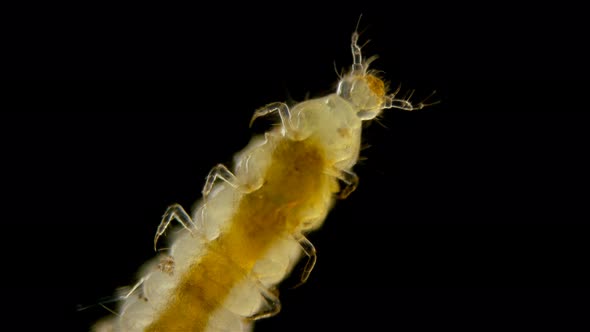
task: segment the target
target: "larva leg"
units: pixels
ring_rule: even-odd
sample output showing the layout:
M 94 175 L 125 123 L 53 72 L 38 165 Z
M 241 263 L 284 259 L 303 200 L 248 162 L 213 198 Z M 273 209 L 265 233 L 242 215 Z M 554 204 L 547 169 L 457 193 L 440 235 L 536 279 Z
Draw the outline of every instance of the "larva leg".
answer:
M 285 103 L 279 102 L 274 102 L 267 105 L 258 109 L 254 112 L 253 116 L 250 122 L 250 127 L 257 118 L 262 117 L 275 112 L 278 112 L 281 120 L 283 131 L 282 133 L 285 137 L 287 128 L 289 130 L 294 129 L 291 120 L 291 115 L 288 107 Z
M 347 185 L 338 193 L 338 198 L 340 199 L 344 199 L 348 197 L 357 187 L 359 182 L 359 178 L 358 177 L 354 172 L 345 170 L 341 170 L 339 173 L 338 179 L 339 179 Z
M 278 297 L 278 291 L 274 290 L 269 290 L 265 288 L 262 284 L 258 283 L 261 291 L 261 294 L 267 303 L 268 309 L 257 313 L 247 318 L 249 320 L 256 320 L 271 317 L 279 313 L 281 309 L 281 303 Z
M 303 251 L 308 258 L 305 266 L 301 276 L 300 282 L 292 288 L 296 288 L 300 286 L 306 282 L 310 275 L 316 263 L 317 259 L 316 250 L 312 243 L 303 235 L 301 234 L 296 237 L 296 238 Z
M 158 251 L 157 250 L 157 242 L 159 238 L 165 231 L 173 219 L 177 220 L 180 224 L 193 235 L 192 228 L 196 228 L 196 226 L 190 217 L 182 207 L 178 204 L 174 204 L 169 206 L 164 214 L 161 222 L 157 229 L 157 231 L 154 240 L 154 250 Z
M 337 196 L 338 199 L 344 199 L 348 197 L 357 187 L 359 182 L 359 178 L 354 172 L 347 170 L 337 168 L 339 167 L 334 167 L 334 168 L 327 170 L 326 173 L 337 178 L 339 180 L 345 184 L 345 187 L 341 189 Z
M 206 199 L 212 190 L 216 180 L 220 179 L 224 181 L 234 188 L 238 188 L 238 181 L 236 177 L 224 164 L 219 164 L 212 168 L 207 177 L 205 185 L 202 191 L 203 198 Z

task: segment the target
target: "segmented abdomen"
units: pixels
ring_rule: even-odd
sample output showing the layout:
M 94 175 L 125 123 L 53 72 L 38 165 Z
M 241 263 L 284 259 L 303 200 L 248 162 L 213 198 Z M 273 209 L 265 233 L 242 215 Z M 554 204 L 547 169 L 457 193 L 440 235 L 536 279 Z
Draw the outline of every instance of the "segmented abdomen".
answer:
M 243 188 L 234 188 L 224 183 L 213 189 L 213 193 L 194 215 L 205 227 L 193 231 L 192 235 L 184 229 L 173 243 L 169 256 L 148 266 L 142 292 L 127 299 L 115 330 L 128 331 L 240 331 L 248 328 L 249 322 L 247 318 L 268 309 L 268 299 L 264 295 L 265 291 L 272 293 L 272 287 L 287 275 L 299 256 L 301 248 L 295 238 L 311 225 L 322 221 L 331 205 L 333 195 L 338 189 L 336 178 L 327 175 L 326 169 L 331 165 L 320 143 L 312 136 L 302 141 L 292 140 L 275 131 L 266 136 L 266 142 L 248 150 L 249 154 L 240 156 L 248 159 L 248 167 L 266 166 L 264 170 L 257 170 L 262 175 L 262 186 L 248 193 L 247 186 L 248 179 L 238 178 L 238 183 L 244 184 Z

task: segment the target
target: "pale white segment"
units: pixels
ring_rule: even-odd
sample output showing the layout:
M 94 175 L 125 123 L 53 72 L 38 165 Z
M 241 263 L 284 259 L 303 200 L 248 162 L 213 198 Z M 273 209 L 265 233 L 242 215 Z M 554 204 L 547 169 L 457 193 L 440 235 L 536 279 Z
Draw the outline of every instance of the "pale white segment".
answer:
M 232 288 L 229 293 L 223 304 L 226 309 L 242 317 L 250 317 L 257 313 L 263 305 L 264 300 L 261 294 L 261 290 L 254 280 L 246 277 Z
M 213 187 L 206 201 L 202 198 L 194 210 L 192 218 L 198 227 L 202 227 L 199 232 L 203 234 L 207 240 L 212 240 L 217 238 L 223 230 L 227 228 L 232 216 L 234 213 L 241 197 L 243 193 L 239 188 L 235 188 L 225 182 L 220 182 Z
M 206 327 L 205 332 L 241 332 L 246 331 L 250 328 L 243 318 L 228 310 L 222 307 L 213 313 Z
M 178 284 L 179 278 L 157 270 L 146 276 L 143 286 L 143 295 L 146 297 L 149 304 L 155 311 L 162 310 L 170 298 L 176 285 Z
M 125 301 L 120 313 L 119 319 L 115 327 L 115 331 L 136 332 L 143 332 L 146 327 L 152 322 L 155 312 L 154 308 L 144 299 L 135 294 L 131 294 Z
M 180 277 L 205 254 L 206 248 L 206 240 L 197 232 L 196 234 L 192 234 L 185 230 L 182 230 L 174 239 L 169 253 L 174 262 L 174 275 Z
M 256 278 L 264 285 L 269 288 L 277 284 L 289 274 L 301 256 L 301 248 L 298 242 L 293 237 L 282 237 L 274 243 L 260 260 L 255 265 L 252 272 L 255 278 Z
M 115 332 L 115 326 L 116 322 L 115 320 L 119 318 L 117 317 L 108 317 L 110 318 L 103 319 L 99 321 L 92 326 L 91 331 L 96 332 Z

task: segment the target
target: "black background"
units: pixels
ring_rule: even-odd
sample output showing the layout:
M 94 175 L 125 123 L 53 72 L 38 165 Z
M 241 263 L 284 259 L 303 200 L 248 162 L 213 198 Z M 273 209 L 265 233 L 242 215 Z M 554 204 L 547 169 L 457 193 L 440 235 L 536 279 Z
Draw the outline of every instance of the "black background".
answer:
M 271 101 L 298 100 L 331 92 L 337 78 L 333 67 L 346 68 L 350 64 L 349 39 L 361 11 L 362 40 L 370 39 L 364 54 L 381 56 L 372 66 L 381 70 L 394 88 L 402 82 L 402 91 L 416 88 L 416 102 L 435 91 L 440 104 L 415 113 L 390 110 L 367 128 L 365 160 L 354 168 L 361 180 L 358 190 L 346 201 L 338 202 L 322 229 L 309 236 L 318 251 L 318 263 L 308 283 L 295 290 L 288 289 L 298 281 L 292 277 L 281 288 L 283 311 L 276 317 L 257 323 L 256 331 L 311 331 L 344 330 L 375 331 L 588 330 L 588 217 L 588 73 L 585 28 L 576 8 L 561 7 L 466 6 L 344 5 L 322 8 L 303 4 L 243 5 L 220 4 L 219 8 L 105 4 L 18 9 L 19 19 L 6 21 L 3 78 L 74 79 L 142 79 L 122 81 L 16 81 L 3 85 L 1 118 L 4 264 L 1 291 L 5 296 L 3 315 L 14 330 L 85 331 L 92 322 L 108 313 L 99 306 L 76 312 L 77 306 L 95 303 L 118 287 L 133 283 L 135 270 L 153 255 L 151 239 L 167 205 L 177 202 L 188 208 L 198 199 L 207 171 L 218 162 L 231 164 L 232 155 L 246 145 L 253 132 L 247 126 L 253 110 Z

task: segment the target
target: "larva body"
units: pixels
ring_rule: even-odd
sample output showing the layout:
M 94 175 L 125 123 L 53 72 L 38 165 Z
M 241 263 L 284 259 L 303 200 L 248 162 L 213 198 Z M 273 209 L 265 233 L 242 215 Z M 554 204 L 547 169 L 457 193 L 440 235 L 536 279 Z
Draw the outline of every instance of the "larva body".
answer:
M 290 108 L 281 103 L 270 104 L 254 113 L 254 119 L 276 111 L 281 117 L 281 125 L 261 136 L 253 138 L 249 145 L 235 156 L 235 164 L 232 171 L 220 165 L 213 169 L 203 190 L 203 198 L 190 217 L 179 205 L 170 206 L 158 230 L 155 243 L 172 220 L 177 220 L 185 227 L 172 239 L 169 251 L 145 265 L 140 274 L 141 281 L 125 296 L 118 316 L 98 323 L 95 331 L 245 331 L 251 328 L 253 320 L 276 314 L 280 309 L 280 303 L 274 290 L 276 285 L 285 278 L 303 253 L 308 259 L 301 280 L 306 280 L 315 262 L 315 249 L 303 234 L 321 226 L 336 197 L 345 197 L 355 189 L 358 179 L 351 169 L 359 157 L 362 121 L 375 118 L 384 108 L 416 109 L 408 101 L 386 94 L 384 83 L 367 70 L 368 62 L 363 61 L 356 32 L 352 37 L 353 69 L 342 78 L 335 93 L 300 103 Z

